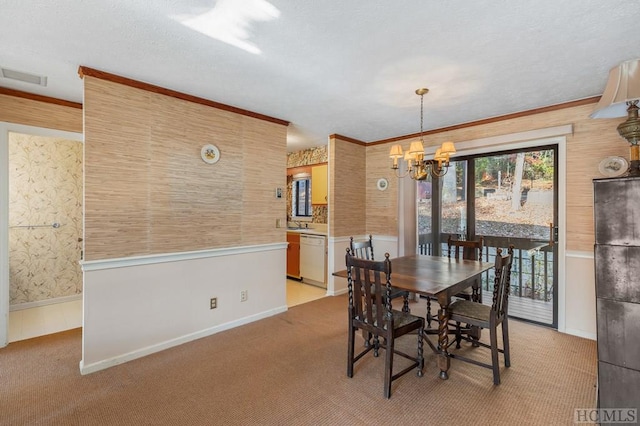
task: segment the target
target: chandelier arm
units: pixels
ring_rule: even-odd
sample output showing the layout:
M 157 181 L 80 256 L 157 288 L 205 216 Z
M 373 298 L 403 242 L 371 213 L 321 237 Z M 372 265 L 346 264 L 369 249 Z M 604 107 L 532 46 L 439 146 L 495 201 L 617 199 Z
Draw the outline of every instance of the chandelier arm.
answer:
M 432 163 L 431 169 L 431 173 L 433 177 L 435 177 L 440 178 L 445 176 L 448 170 L 448 166 L 444 167 L 438 167 L 438 165 Z
M 398 171 L 396 168 L 395 174 L 397 178 L 403 178 L 410 174 L 409 173 L 410 171 L 408 170 L 401 174 L 402 173 L 398 173 Z

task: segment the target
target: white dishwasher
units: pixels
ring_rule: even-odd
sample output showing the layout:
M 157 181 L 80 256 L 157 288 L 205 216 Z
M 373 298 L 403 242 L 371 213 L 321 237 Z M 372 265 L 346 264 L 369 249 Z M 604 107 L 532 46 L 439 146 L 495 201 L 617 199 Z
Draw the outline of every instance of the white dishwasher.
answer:
M 325 288 L 327 287 L 325 276 L 325 237 L 320 235 L 300 234 L 300 273 L 303 282 Z

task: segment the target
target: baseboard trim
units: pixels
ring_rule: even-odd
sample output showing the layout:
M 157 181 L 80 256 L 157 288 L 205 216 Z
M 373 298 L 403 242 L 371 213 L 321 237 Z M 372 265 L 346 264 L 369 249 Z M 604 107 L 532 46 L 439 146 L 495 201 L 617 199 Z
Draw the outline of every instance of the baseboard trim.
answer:
M 82 294 L 78 294 L 76 295 L 66 296 L 43 300 L 39 301 L 20 303 L 21 304 L 10 305 L 9 310 L 12 311 L 16 311 L 40 307 L 50 305 L 65 303 L 80 300 L 82 300 Z
M 597 337 L 596 333 L 592 333 L 581 330 L 569 328 L 565 328 L 564 333 L 567 334 L 592 340 L 596 341 Z
M 287 311 L 287 306 L 283 306 L 256 314 L 199 331 L 131 352 L 118 356 L 112 358 L 89 364 L 85 364 L 82 359 L 79 364 L 80 374 L 86 375 L 118 365 L 186 343 L 243 325 L 279 314 Z

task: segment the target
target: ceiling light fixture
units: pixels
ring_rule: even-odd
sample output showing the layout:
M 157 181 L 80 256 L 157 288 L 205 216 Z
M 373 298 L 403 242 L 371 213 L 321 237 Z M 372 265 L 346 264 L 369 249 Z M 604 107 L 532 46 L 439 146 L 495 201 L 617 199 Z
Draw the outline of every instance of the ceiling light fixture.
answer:
M 627 116 L 627 120 L 617 126 L 618 133 L 630 143 L 630 164 L 626 176 L 640 176 L 640 134 L 640 123 L 638 103 L 640 99 L 640 58 L 623 62 L 618 66 L 610 70 L 608 81 L 602 96 L 590 118 L 611 118 Z
M 420 88 L 414 92 L 421 97 L 420 122 L 420 139 L 411 143 L 409 150 L 404 153 L 400 145 L 392 145 L 389 156 L 393 161 L 392 169 L 395 170 L 396 176 L 400 178 L 404 177 L 408 175 L 413 179 L 418 181 L 427 179 L 430 175 L 435 178 L 444 176 L 447 172 L 449 167 L 449 157 L 457 152 L 453 142 L 445 142 L 436 151 L 432 160 L 425 159 L 423 132 L 423 96 L 430 91 L 426 88 Z M 407 164 L 407 170 L 400 173 L 399 160 L 404 159 Z

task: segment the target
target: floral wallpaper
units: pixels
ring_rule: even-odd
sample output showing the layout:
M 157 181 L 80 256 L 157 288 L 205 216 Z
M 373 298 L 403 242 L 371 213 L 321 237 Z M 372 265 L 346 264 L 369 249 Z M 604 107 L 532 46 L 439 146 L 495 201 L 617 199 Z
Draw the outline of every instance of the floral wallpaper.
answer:
M 9 133 L 9 252 L 10 304 L 12 305 L 74 295 L 82 293 L 82 275 L 79 263 L 81 255 L 82 244 L 79 240 L 82 236 L 82 167 L 83 149 L 82 142 L 14 133 Z
M 287 168 L 296 167 L 328 162 L 328 157 L 327 146 L 321 146 L 287 154 Z M 312 205 L 312 222 L 326 224 L 328 221 L 328 207 L 325 205 Z M 287 217 L 290 217 L 292 213 L 292 208 L 291 204 L 293 180 L 291 176 L 287 176 Z

